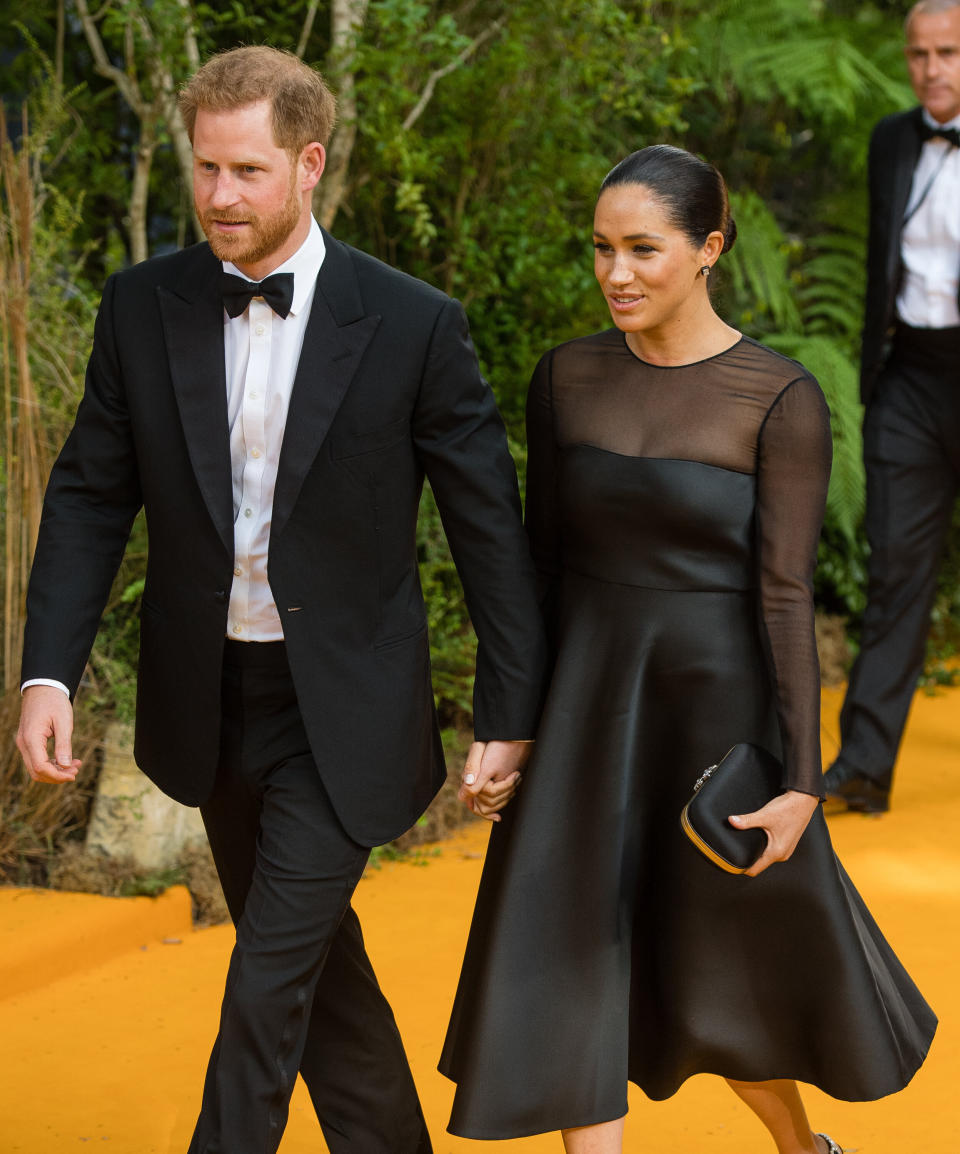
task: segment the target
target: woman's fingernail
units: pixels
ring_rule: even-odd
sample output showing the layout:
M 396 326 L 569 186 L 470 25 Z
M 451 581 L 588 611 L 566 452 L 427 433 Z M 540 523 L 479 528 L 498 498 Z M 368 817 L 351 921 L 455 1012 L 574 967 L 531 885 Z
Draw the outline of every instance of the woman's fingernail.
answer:
M 472 785 L 475 781 L 475 775 L 471 773 L 465 775 L 464 780 L 465 784 Z

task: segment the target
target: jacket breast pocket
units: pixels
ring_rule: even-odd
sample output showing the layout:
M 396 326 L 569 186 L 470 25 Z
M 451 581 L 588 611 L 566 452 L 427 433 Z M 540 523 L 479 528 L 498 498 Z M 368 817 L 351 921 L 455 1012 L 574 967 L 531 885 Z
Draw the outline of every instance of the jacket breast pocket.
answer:
M 410 419 L 402 418 L 370 430 L 341 435 L 331 440 L 330 452 L 333 460 L 345 460 L 384 450 L 409 438 Z

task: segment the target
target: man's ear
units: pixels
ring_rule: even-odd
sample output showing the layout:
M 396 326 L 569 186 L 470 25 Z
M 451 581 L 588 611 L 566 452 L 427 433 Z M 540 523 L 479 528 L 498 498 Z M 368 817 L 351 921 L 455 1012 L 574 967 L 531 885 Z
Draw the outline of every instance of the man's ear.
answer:
M 317 142 L 311 142 L 302 149 L 298 162 L 301 175 L 301 191 L 306 192 L 312 190 L 319 181 L 324 170 L 326 157 L 326 152 L 322 145 Z

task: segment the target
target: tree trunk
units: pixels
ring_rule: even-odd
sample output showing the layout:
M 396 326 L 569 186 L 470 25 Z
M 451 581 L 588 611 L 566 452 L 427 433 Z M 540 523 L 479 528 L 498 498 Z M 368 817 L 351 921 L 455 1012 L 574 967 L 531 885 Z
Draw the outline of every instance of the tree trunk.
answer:
M 328 150 L 325 172 L 314 193 L 313 206 L 320 223 L 326 228 L 331 228 L 345 194 L 350 162 L 356 138 L 357 114 L 354 66 L 355 48 L 366 16 L 369 0 L 333 0 L 331 8 L 331 27 L 330 74 L 338 90 L 339 123 Z
M 149 181 L 152 160 L 156 145 L 156 135 L 155 118 L 149 114 L 141 118 L 141 132 L 136 151 L 135 166 L 129 204 L 128 229 L 130 239 L 132 264 L 138 263 L 148 258 L 147 220 Z

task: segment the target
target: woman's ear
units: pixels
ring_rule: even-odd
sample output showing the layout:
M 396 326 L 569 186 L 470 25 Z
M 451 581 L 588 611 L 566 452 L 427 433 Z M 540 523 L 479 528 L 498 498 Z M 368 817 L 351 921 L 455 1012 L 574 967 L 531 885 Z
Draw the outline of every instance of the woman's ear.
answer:
M 723 233 L 719 231 L 713 231 L 708 236 L 701 250 L 702 262 L 712 266 L 723 251 L 725 241 Z

